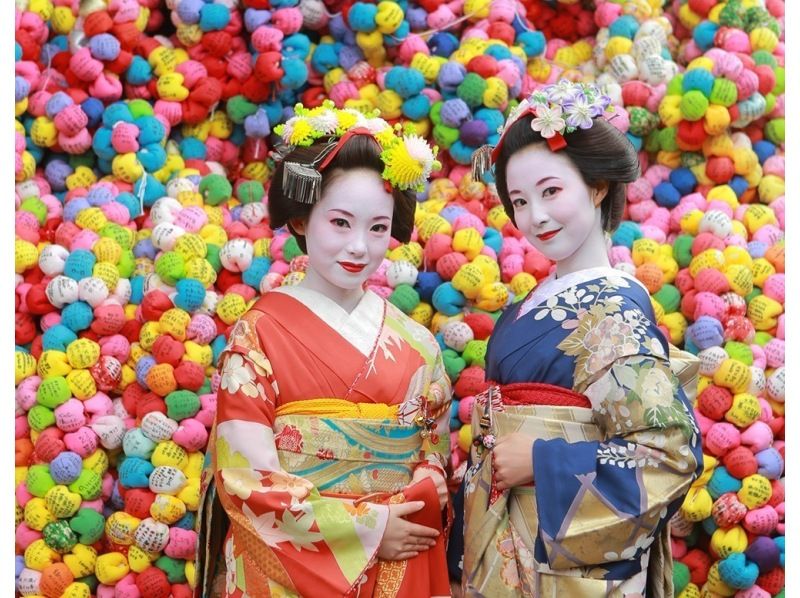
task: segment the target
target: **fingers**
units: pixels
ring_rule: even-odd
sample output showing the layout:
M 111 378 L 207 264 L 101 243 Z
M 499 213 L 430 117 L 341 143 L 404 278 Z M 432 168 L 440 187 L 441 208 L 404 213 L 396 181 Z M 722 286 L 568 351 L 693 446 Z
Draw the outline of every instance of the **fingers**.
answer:
M 408 522 L 408 524 L 404 531 L 406 532 L 408 536 L 418 538 L 435 538 L 439 536 L 439 532 L 435 529 L 421 525 Z
M 393 558 L 389 560 L 406 560 L 415 557 L 419 555 L 419 551 L 405 551 L 398 554 Z
M 420 510 L 425 506 L 425 502 L 421 501 L 411 501 L 413 502 L 395 504 L 390 506 L 390 510 L 395 514 L 400 517 L 415 513 Z

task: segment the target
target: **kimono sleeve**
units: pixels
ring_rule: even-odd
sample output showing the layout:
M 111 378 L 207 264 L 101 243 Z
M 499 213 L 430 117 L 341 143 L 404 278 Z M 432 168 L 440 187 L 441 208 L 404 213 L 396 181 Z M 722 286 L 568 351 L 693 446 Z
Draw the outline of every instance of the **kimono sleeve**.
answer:
M 691 407 L 670 368 L 667 359 L 646 349 L 657 335 L 650 324 L 646 327 L 652 336 L 639 337 L 641 352 L 602 361 L 582 389 L 592 403 L 593 417 L 605 440 L 568 443 L 562 439 L 535 441 L 533 451 L 539 530 L 536 546 L 537 560 L 548 562 L 553 570 L 621 561 L 637 561 L 653 542 L 680 505 L 690 486 L 702 470 L 702 454 L 698 431 Z
M 221 359 L 221 374 L 214 439 L 215 465 L 215 483 L 222 503 L 232 522 L 240 524 L 235 528 L 235 557 L 242 555 L 250 570 L 254 569 L 262 575 L 236 575 L 236 585 L 252 584 L 251 580 L 260 577 L 259 584 L 269 579 L 303 595 L 344 595 L 357 583 L 366 569 L 372 565 L 385 530 L 388 517 L 388 506 L 364 503 L 354 506 L 350 500 L 322 496 L 311 481 L 282 471 L 275 446 L 273 428 L 278 388 L 270 362 L 260 342 L 258 315 L 251 312 L 241 319 Z M 240 587 L 244 593 L 258 593 L 261 589 Z

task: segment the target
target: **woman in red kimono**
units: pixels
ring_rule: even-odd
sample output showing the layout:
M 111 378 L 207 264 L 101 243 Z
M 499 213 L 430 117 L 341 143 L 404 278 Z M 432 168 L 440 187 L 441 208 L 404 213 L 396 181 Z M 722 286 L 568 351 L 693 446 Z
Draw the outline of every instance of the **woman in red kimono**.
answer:
M 399 137 L 384 120 L 325 104 L 310 111 L 298 105 L 295 116 L 276 130 L 291 149 L 277 167 L 268 195 L 271 226 L 287 226 L 309 258 L 305 275 L 296 286 L 282 286 L 262 296 L 236 324 L 220 361 L 221 382 L 199 517 L 200 536 L 196 596 L 449 596 L 444 550 L 443 510 L 449 508 L 445 480 L 449 462 L 448 429 L 450 387 L 437 343 L 428 330 L 365 287 L 367 279 L 383 262 L 391 236 L 406 243 L 410 238 L 416 201 L 413 192 L 421 189 L 436 163 L 434 150 L 416 136 Z

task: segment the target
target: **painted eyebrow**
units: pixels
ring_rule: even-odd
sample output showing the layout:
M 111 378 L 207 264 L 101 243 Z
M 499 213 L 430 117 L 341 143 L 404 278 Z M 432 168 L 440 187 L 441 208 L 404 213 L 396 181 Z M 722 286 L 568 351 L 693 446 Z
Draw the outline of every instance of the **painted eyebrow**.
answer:
M 333 212 L 337 212 L 351 218 L 355 218 L 355 215 L 345 210 L 335 208 L 329 210 L 329 213 Z M 390 220 L 390 217 L 386 216 L 377 216 L 372 219 L 376 221 L 379 220 Z
M 539 180 L 534 186 L 538 186 L 545 182 L 549 180 L 555 180 L 558 178 L 550 175 Z M 522 194 L 521 190 L 513 189 L 509 191 L 509 195 L 515 193 Z

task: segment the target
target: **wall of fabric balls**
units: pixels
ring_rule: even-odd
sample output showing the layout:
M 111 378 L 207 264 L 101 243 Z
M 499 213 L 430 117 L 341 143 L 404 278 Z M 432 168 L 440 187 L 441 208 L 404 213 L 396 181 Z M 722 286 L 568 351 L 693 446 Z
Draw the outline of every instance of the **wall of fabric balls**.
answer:
M 549 273 L 551 264 L 514 230 L 488 183 L 472 180 L 468 163 L 475 148 L 493 142 L 509 108 L 539 86 L 566 78 L 596 82 L 611 96 L 618 115 L 612 121 L 641 153 L 642 177 L 628 187 L 625 220 L 612 237 L 611 264 L 636 276 L 650 290 L 659 325 L 672 342 L 700 356 L 701 372 L 695 410 L 703 436 L 706 469 L 671 522 L 675 596 L 758 598 L 784 595 L 784 223 L 784 0 L 491 0 L 348 1 L 332 0 L 15 0 L 15 504 L 16 589 L 19 595 L 53 598 L 190 596 L 195 579 L 195 521 L 203 460 L 215 412 L 216 362 L 231 327 L 261 292 L 296 281 L 306 262 L 296 242 L 287 232 L 270 230 L 265 202 L 271 169 L 272 131 L 299 101 L 311 107 L 330 97 L 337 106 L 379 111 L 383 119 L 411 124 L 439 146 L 444 168 L 421 196 L 412 243 L 394 244 L 370 287 L 436 333 L 454 389 L 451 423 L 453 465 L 463 466 L 470 443 L 469 420 L 475 395 L 486 388 L 483 357 L 501 307 L 522 297 Z

